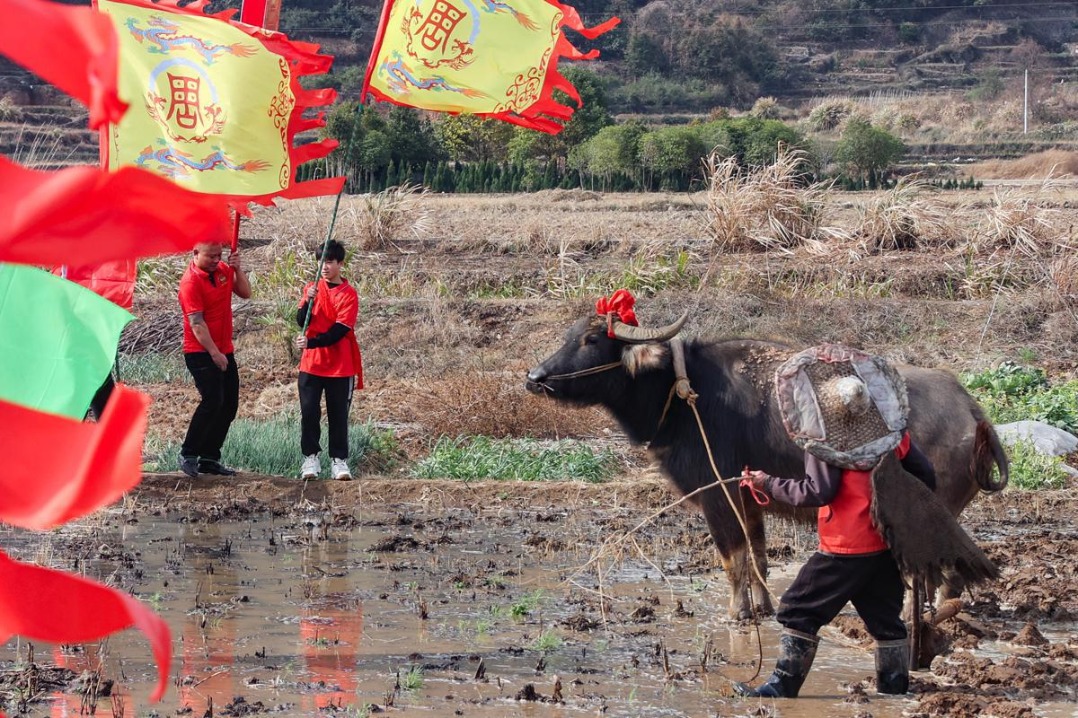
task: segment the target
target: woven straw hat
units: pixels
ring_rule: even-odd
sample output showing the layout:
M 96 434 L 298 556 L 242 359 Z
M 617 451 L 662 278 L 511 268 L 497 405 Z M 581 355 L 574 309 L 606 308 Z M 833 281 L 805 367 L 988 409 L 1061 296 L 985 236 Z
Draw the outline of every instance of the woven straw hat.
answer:
M 826 344 L 800 352 L 779 367 L 775 375 L 776 393 L 785 428 L 795 443 L 826 462 L 844 468 L 868 470 L 874 467 L 883 455 L 897 446 L 905 430 L 908 413 L 908 399 L 905 382 L 894 368 L 882 358 L 840 345 Z

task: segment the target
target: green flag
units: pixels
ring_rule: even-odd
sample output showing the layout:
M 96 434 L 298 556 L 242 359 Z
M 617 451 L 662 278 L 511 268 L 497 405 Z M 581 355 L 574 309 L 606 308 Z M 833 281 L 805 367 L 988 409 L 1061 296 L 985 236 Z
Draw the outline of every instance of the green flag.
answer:
M 130 313 L 82 286 L 28 266 L 0 263 L 0 399 L 43 411 L 79 419 L 83 418 L 95 393 L 111 369 L 122 329 L 133 317 Z

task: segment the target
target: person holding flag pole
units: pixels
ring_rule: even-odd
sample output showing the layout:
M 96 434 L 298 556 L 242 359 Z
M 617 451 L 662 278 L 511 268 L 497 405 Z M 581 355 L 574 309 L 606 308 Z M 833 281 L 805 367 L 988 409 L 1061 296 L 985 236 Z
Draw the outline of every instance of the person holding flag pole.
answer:
M 348 418 L 353 391 L 364 388 L 362 357 L 354 329 L 358 317 L 359 301 L 357 292 L 340 273 L 347 254 L 344 246 L 332 238 L 343 192 L 343 185 L 336 197 L 325 241 L 316 253 L 318 264 L 315 279 L 305 286 L 296 317 L 302 332 L 295 338 L 295 346 L 302 351 L 298 376 L 298 393 L 301 411 L 301 450 L 303 457 L 299 476 L 306 480 L 318 477 L 321 471 L 320 450 L 321 396 L 325 395 L 328 430 L 328 451 L 331 461 L 330 476 L 338 480 L 350 480 L 352 476 L 348 464 Z M 345 157 L 350 157 L 358 132 L 363 106 L 361 101 L 356 107 L 351 134 L 344 150 Z

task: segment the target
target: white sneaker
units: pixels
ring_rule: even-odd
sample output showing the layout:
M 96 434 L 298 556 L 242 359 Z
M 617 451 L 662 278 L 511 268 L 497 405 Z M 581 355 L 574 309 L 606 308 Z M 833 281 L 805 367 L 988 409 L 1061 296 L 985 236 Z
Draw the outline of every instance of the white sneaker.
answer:
M 353 479 L 346 460 L 333 458 L 331 466 L 331 474 L 334 479 L 345 481 Z
M 319 456 L 316 454 L 304 457 L 301 468 L 301 478 L 308 479 L 317 478 L 321 471 Z

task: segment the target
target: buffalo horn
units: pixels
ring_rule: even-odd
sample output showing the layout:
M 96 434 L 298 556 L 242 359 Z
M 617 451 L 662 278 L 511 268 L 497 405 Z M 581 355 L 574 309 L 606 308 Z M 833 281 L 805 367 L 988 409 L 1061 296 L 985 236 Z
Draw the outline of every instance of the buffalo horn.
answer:
M 616 338 L 629 343 L 659 342 L 668 340 L 678 334 L 688 317 L 688 311 L 673 323 L 663 327 L 653 328 L 633 326 L 617 321 L 613 322 L 613 332 Z

